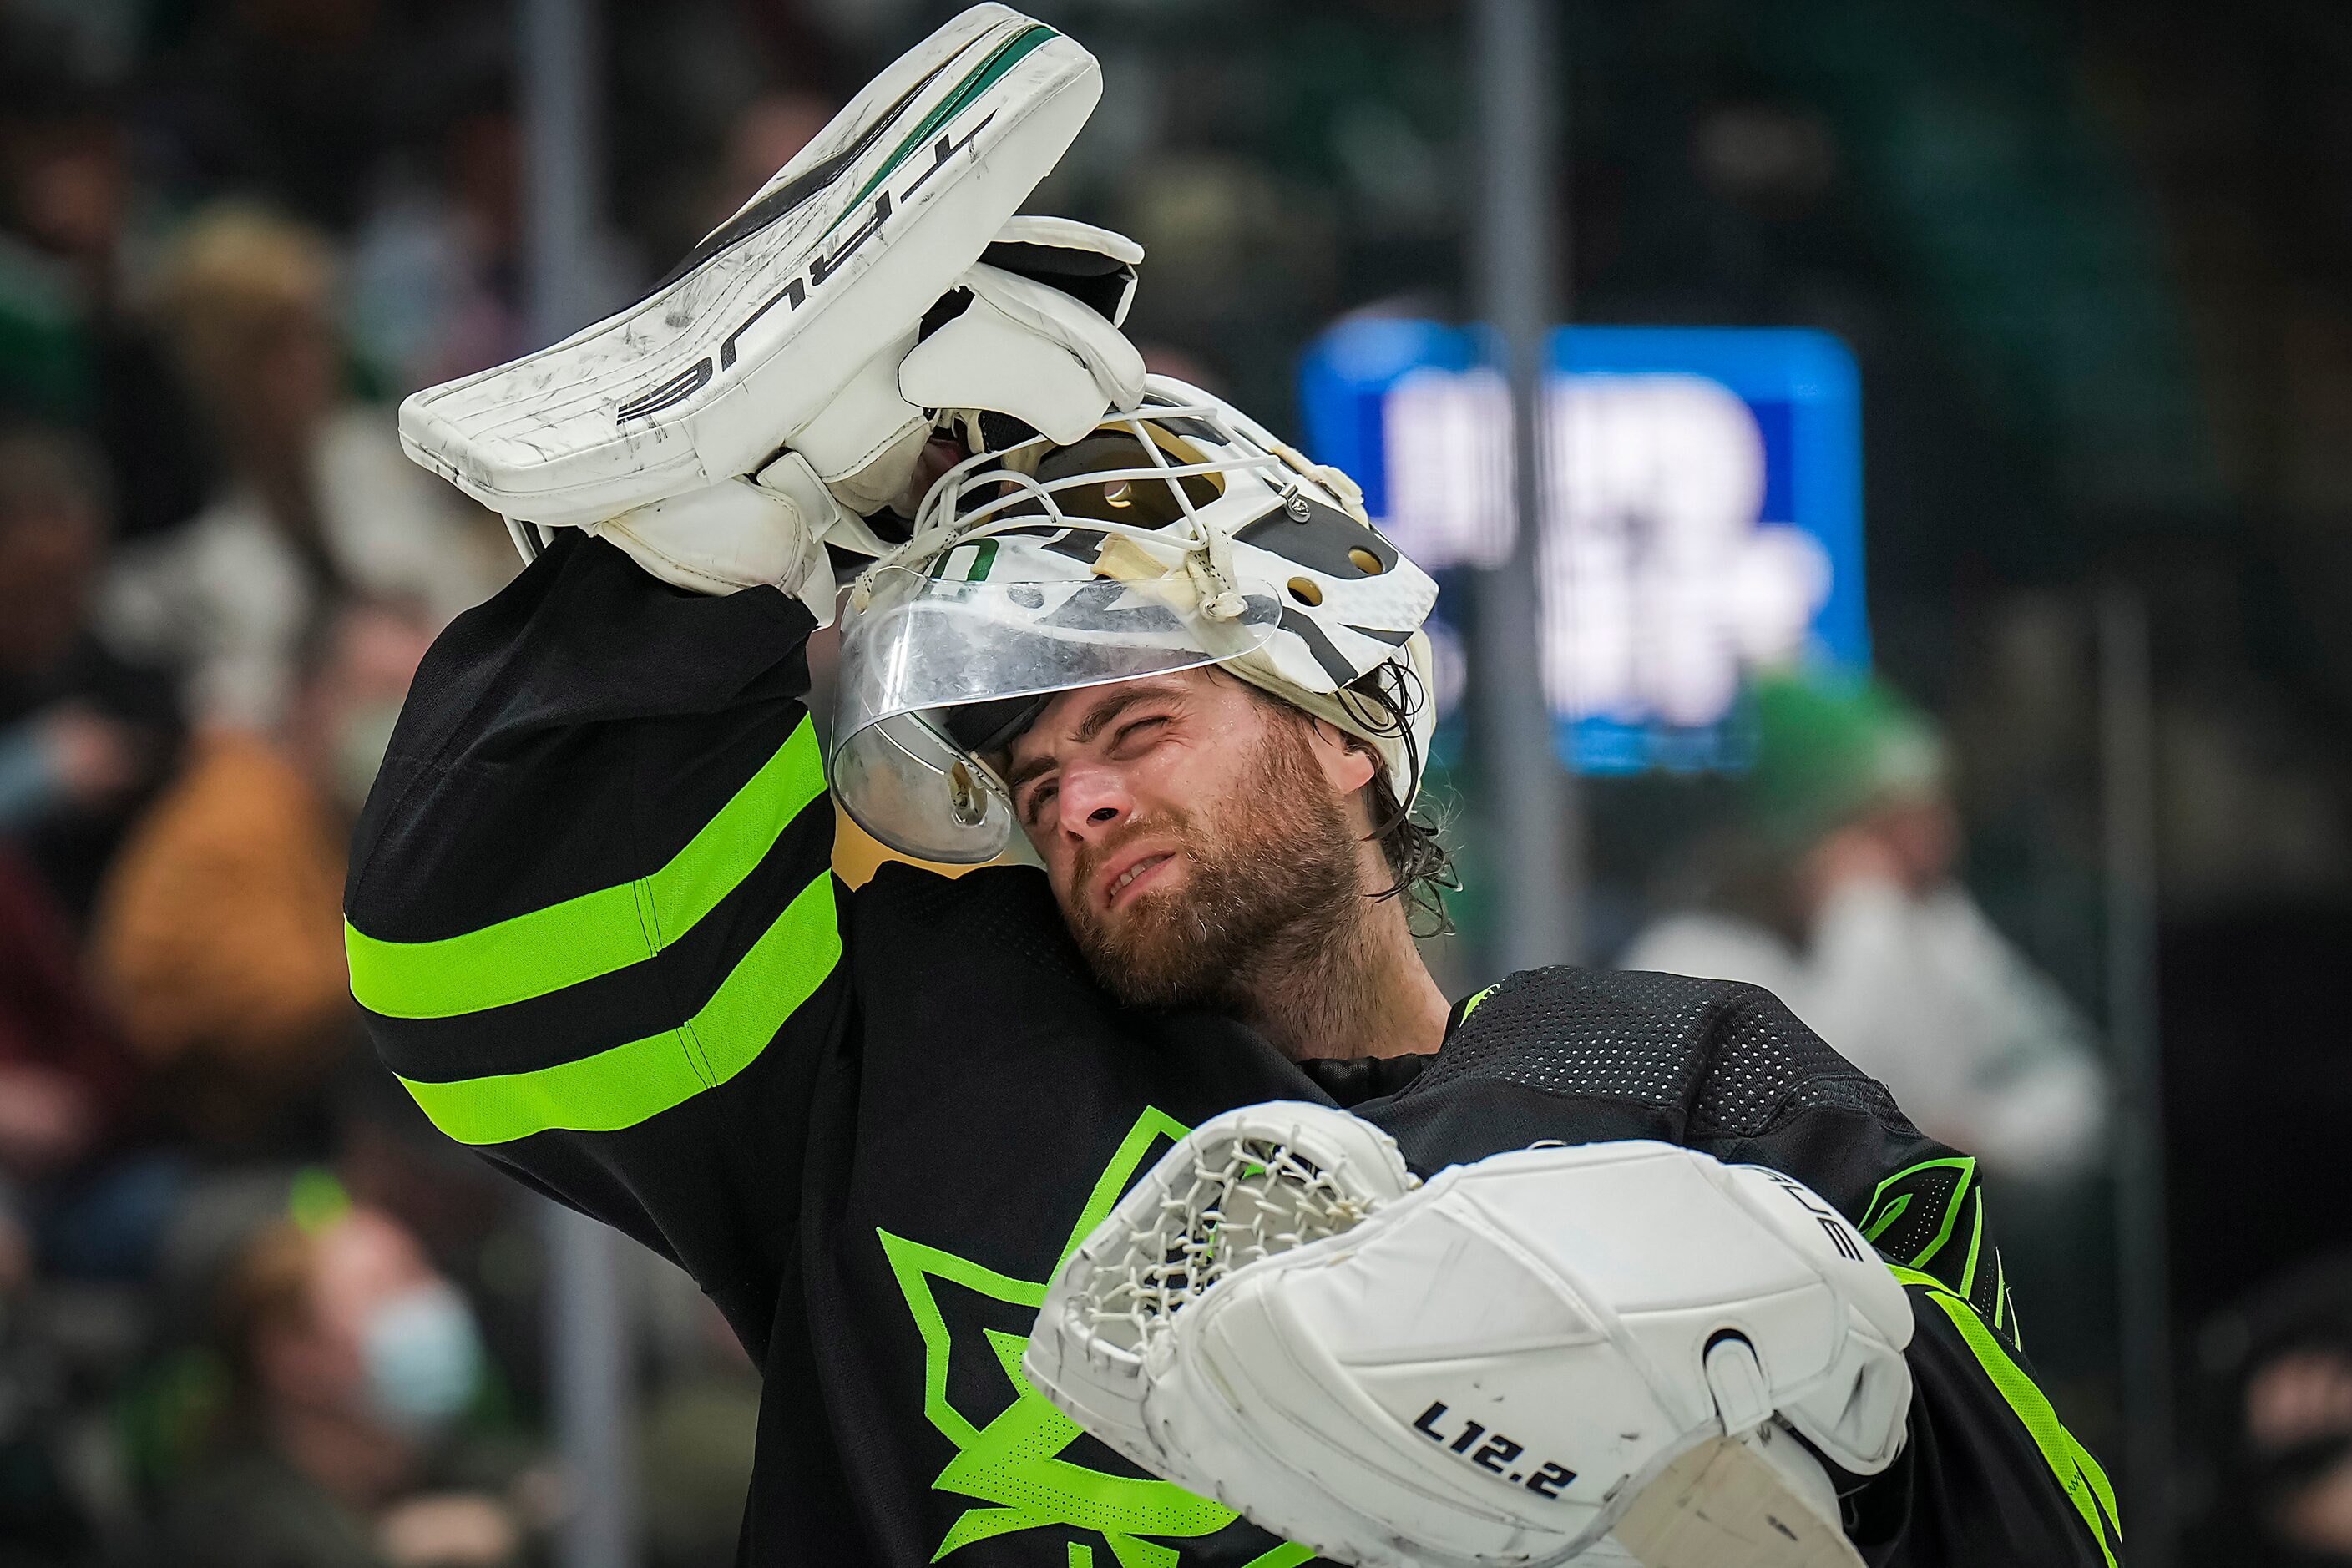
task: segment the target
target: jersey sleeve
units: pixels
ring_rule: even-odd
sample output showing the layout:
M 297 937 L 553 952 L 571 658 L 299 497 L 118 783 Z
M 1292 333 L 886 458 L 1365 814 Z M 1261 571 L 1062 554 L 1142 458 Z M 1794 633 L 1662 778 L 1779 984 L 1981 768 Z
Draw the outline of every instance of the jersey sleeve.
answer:
M 1906 1354 L 1916 1385 L 1908 1443 L 1895 1472 L 1856 1491 L 1857 1536 L 1879 1538 L 1884 1552 L 1871 1560 L 1912 1568 L 2009 1562 L 2118 1568 L 2123 1553 L 2116 1495 L 2097 1461 L 2065 1426 L 2032 1376 L 1974 1159 L 1939 1149 L 1879 1182 L 1859 1224 L 1911 1296 L 1916 1329 Z
M 2065 1568 L 2117 1568 L 2123 1557 L 2116 1498 L 2098 1463 L 2069 1432 L 2035 1381 L 2021 1343 L 2017 1313 L 1975 1160 L 1919 1134 L 1880 1086 L 1828 1048 L 1768 992 L 1726 986 L 1711 1070 L 1754 1080 L 1756 1045 L 1769 1040 L 1787 1074 L 1762 1095 L 1731 1085 L 1702 1085 L 1696 1142 L 1724 1160 L 1766 1164 L 1803 1180 L 1847 1214 L 1905 1285 L 1914 1310 L 1914 1335 L 1906 1353 L 1915 1386 L 1906 1445 L 1893 1468 L 1877 1478 L 1844 1478 L 1849 1533 L 1873 1568 L 1974 1568 L 2010 1563 Z
M 829 865 L 833 824 L 817 737 L 805 706 L 807 610 L 769 588 L 709 598 L 658 584 L 608 544 L 567 532 L 502 594 L 454 622 L 424 661 L 356 834 L 344 902 L 352 987 L 382 1057 L 439 1130 L 686 1267 L 759 1355 L 793 1239 L 814 1086 L 847 1037 L 840 899 Z

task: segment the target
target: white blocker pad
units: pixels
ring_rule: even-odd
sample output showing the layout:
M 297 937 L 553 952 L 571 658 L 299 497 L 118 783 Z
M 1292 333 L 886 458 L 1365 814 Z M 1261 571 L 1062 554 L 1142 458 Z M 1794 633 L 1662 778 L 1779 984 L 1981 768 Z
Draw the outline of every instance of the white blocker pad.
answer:
M 401 406 L 402 440 L 409 454 L 503 516 L 544 526 L 582 525 L 755 469 L 826 407 L 847 381 L 898 341 L 981 255 L 1083 126 L 1101 91 L 1096 60 L 1073 40 L 1001 5 L 968 9 L 886 70 L 744 207 L 640 302 L 552 347 L 482 374 L 415 394 Z
M 1111 321 L 1062 290 L 984 263 L 970 268 L 959 281 L 972 296 L 963 311 L 914 347 L 898 369 L 899 393 L 909 405 L 938 408 L 991 408 L 1020 418 L 1058 445 L 1074 444 L 1090 432 L 1111 407 L 1132 411 L 1141 401 L 1145 376 L 1143 358 Z
M 1900 1451 L 1909 1402 L 1909 1302 L 1885 1266 L 1832 1207 L 1785 1175 L 1646 1141 L 1518 1151 L 1444 1172 L 1416 1191 L 1382 1134 L 1330 1108 L 1275 1104 L 1217 1117 L 1177 1146 L 1069 1258 L 1050 1287 L 1024 1364 L 1032 1384 L 1095 1435 L 1158 1475 L 1216 1498 L 1274 1531 L 1360 1568 L 1430 1568 L 1634 1559 L 1655 1568 L 1856 1568 L 1824 1469 L 1790 1431 L 1849 1472 L 1875 1474 Z M 1360 1127 L 1379 1147 L 1349 1146 L 1333 1123 Z
M 1142 395 L 1142 357 L 1118 331 L 1131 298 L 1142 248 L 1122 235 L 1067 219 L 1021 215 L 1009 220 L 985 249 L 986 260 L 962 273 L 949 301 L 961 308 L 925 336 L 913 320 L 849 378 L 825 407 L 792 435 L 791 443 L 851 513 L 868 515 L 901 495 L 940 409 L 986 409 L 1013 416 L 1065 444 L 1084 437 L 1111 408 L 1132 409 Z
M 656 578 L 689 591 L 717 595 L 772 584 L 806 605 L 820 627 L 831 624 L 835 606 L 834 579 L 822 540 L 841 515 L 832 497 L 800 454 L 786 452 L 753 479 L 732 479 L 633 509 L 612 519 L 584 525 L 584 531 L 617 545 Z

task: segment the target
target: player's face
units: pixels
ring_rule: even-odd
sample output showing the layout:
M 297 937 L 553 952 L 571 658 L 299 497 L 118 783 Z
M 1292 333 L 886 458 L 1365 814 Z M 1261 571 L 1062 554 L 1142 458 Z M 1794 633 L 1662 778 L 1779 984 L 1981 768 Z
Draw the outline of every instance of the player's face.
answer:
M 1004 766 L 1016 813 L 1044 862 L 1066 919 L 1102 984 L 1131 1005 L 1214 1004 L 1244 980 L 1251 957 L 1314 925 L 1346 921 L 1361 897 L 1359 849 L 1364 828 L 1352 798 L 1370 778 L 1373 761 L 1325 727 L 1258 696 L 1235 679 L 1204 669 L 1065 693 L 1016 742 Z

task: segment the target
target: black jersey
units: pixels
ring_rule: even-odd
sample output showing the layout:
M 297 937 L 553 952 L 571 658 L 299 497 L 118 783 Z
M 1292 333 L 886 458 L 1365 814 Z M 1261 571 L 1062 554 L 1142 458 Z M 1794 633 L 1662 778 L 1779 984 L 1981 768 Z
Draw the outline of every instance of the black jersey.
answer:
M 1548 1139 L 1660 1138 L 1796 1175 L 1851 1215 L 1912 1287 L 1916 1398 L 1902 1458 L 1848 1495 L 1849 1530 L 1873 1563 L 2113 1564 L 2119 1548 L 2107 1484 L 2030 1381 L 1971 1161 L 1918 1134 L 1885 1094 L 1757 988 L 1669 976 L 1555 969 L 1516 974 L 1458 1008 L 1443 1047 L 1429 1057 L 1300 1065 L 1223 1016 L 1121 1008 L 1089 976 L 1039 872 L 994 868 L 953 879 L 894 864 L 852 892 L 829 869 L 835 826 L 805 695 L 807 612 L 771 589 L 704 598 L 661 586 L 605 543 L 568 533 L 507 590 L 447 629 L 421 670 L 358 833 L 346 900 L 352 982 L 383 1058 L 439 1126 L 538 1189 L 611 1223 L 687 1268 L 726 1316 L 766 1379 L 742 1561 L 1013 1568 L 1290 1568 L 1311 1555 L 1113 1456 L 1025 1386 L 1018 1359 L 1047 1279 L 1142 1168 L 1207 1116 L 1275 1098 L 1342 1104 L 1389 1130 L 1420 1173 Z

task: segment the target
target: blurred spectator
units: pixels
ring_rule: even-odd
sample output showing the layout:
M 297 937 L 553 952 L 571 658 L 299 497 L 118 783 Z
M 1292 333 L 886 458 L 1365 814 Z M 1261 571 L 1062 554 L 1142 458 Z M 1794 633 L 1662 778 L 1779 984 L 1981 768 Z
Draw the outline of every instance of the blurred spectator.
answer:
M 29 1182 L 58 1173 L 89 1152 L 130 1098 L 131 1068 L 79 989 L 72 946 L 64 924 L 19 861 L 0 851 L 0 1177 Z
M 132 260 L 141 229 L 152 225 L 153 203 L 142 199 L 131 163 L 131 135 L 120 94 L 87 84 L 61 55 L 58 39 L 39 36 L 26 18 L 0 18 L 0 408 L 87 425 L 106 456 L 121 537 L 134 537 L 182 521 L 201 507 L 209 480 L 208 460 L 186 397 L 151 326 L 131 307 Z
M 22 1268 L 28 1242 L 22 1209 L 38 1189 L 70 1172 L 101 1147 L 131 1104 L 135 1068 L 83 993 L 69 931 L 39 883 L 19 858 L 0 848 L 0 1292 Z
M 192 8 L 187 36 L 157 72 L 152 115 L 176 164 L 167 172 L 173 184 L 206 194 L 226 188 L 259 195 L 314 223 L 345 230 L 365 197 L 396 117 L 396 102 L 413 72 L 430 68 L 404 50 L 403 10 L 376 0 L 232 0 Z
M 1884 1082 L 1923 1131 L 1980 1158 L 1989 1170 L 2032 1181 L 2080 1174 L 2098 1154 L 2105 1114 L 2105 1079 L 2086 1026 L 2060 992 L 1998 932 L 1951 874 L 1960 846 L 1942 742 L 1927 718 L 1880 684 L 1844 691 L 1783 677 L 1760 680 L 1756 691 L 1757 754 L 1744 784 L 1745 819 L 1738 847 L 1721 849 L 1696 908 L 1669 915 L 1638 936 L 1620 960 L 1623 966 L 1748 981 L 1769 988 L 1840 1052 Z
M 0 836 L 16 837 L 69 915 L 80 919 L 130 817 L 163 776 L 177 742 L 178 721 L 169 677 L 121 658 L 93 633 L 91 605 L 105 550 L 104 490 L 94 456 L 83 444 L 54 429 L 26 425 L 0 430 Z
M 433 132 L 431 178 L 405 174 L 391 181 L 362 223 L 352 243 L 352 335 L 359 351 L 404 394 L 513 358 L 530 348 L 520 297 L 521 235 L 520 131 L 503 87 L 457 106 Z
M 79 415 L 88 404 L 91 368 L 83 330 L 86 319 L 107 303 L 117 286 L 117 243 L 129 186 L 122 154 L 122 129 L 101 95 L 78 88 L 19 21 L 2 35 L 13 57 L 6 81 L 10 100 L 0 115 L 0 379 L 16 408 L 59 418 Z
M 376 191 L 352 240 L 349 328 L 355 349 L 370 371 L 401 395 L 514 358 L 534 346 L 523 295 L 523 149 L 505 27 L 486 37 L 462 27 L 436 47 L 449 58 L 411 108 L 417 126 Z M 629 298 L 634 272 L 611 232 L 601 227 L 587 254 L 577 258 L 585 300 L 616 306 Z
M 2301 1268 L 2219 1316 L 2200 1338 L 2203 1358 L 2222 1407 L 2224 1538 L 2240 1548 L 2229 1559 L 2256 1568 L 2307 1568 L 2352 1563 L 2352 1263 L 2338 1256 Z
M 656 262 L 655 272 L 667 268 L 733 216 L 824 128 L 842 104 L 838 96 L 811 88 L 780 87 L 749 97 L 702 136 L 688 134 L 688 127 L 671 125 L 670 136 L 698 143 L 689 156 L 682 147 L 631 149 L 624 163 L 647 163 L 661 173 L 621 201 L 622 217 L 634 219 L 631 248 L 625 252 L 620 237 L 607 234 L 604 247 L 602 296 L 617 303 L 634 291 L 619 285 L 629 274 L 621 263 L 626 253 Z
M 471 1309 L 399 1223 L 378 1210 L 359 1208 L 271 1222 L 242 1246 L 217 1292 L 211 1316 L 215 1351 L 229 1372 L 230 1406 L 221 1450 L 167 1500 L 165 1533 L 171 1561 L 198 1568 L 380 1568 L 395 1564 L 503 1564 L 523 1560 L 525 1515 L 498 1489 L 515 1478 L 452 1440 L 481 1385 L 485 1360 Z
M 493 529 L 468 526 L 453 492 L 403 458 L 386 416 L 344 398 L 341 346 L 331 311 L 335 267 L 326 242 L 307 228 L 254 209 L 225 207 L 198 218 L 181 235 L 158 282 L 160 306 L 181 366 L 215 434 L 226 475 L 225 489 L 186 528 L 126 552 L 109 593 L 109 623 L 127 640 L 186 668 L 191 712 L 202 723 L 268 729 L 283 718 L 298 643 L 318 605 L 346 591 L 414 600 L 441 623 L 493 591 L 499 581 Z
M 349 834 L 431 631 L 416 615 L 364 602 L 325 615 L 300 663 L 308 674 L 276 738 L 231 730 L 200 737 L 182 774 L 131 837 L 107 887 L 93 937 L 93 966 L 133 1048 L 176 1089 L 166 1099 L 173 1114 L 210 1144 L 233 1145 L 273 1133 L 272 1119 L 303 1101 L 351 1045 L 352 1026 L 339 911 Z
M 454 67 L 427 100 L 425 127 L 381 184 L 352 241 L 349 331 L 366 369 L 400 395 L 518 357 L 536 345 L 523 296 L 523 145 L 509 68 L 502 58 L 471 58 Z M 575 259 L 582 300 L 614 309 L 630 299 L 638 275 L 630 247 L 602 225 Z M 451 45 L 470 58 L 485 52 L 478 42 Z
M 636 1274 L 651 1371 L 640 1423 L 639 1458 L 647 1561 L 654 1568 L 709 1568 L 733 1561 L 752 1474 L 761 1378 L 718 1310 L 684 1272 L 646 1254 L 631 1260 Z
M 76 1413 L 72 1373 L 48 1329 L 28 1268 L 30 1255 L 5 1216 L 0 1216 L 0 1563 L 10 1568 L 74 1568 L 104 1561 L 99 1552 L 100 1531 L 85 1498 L 77 1495 L 69 1453 Z

